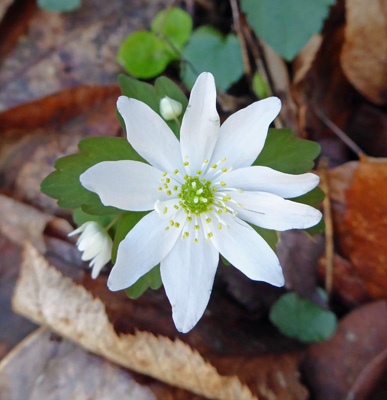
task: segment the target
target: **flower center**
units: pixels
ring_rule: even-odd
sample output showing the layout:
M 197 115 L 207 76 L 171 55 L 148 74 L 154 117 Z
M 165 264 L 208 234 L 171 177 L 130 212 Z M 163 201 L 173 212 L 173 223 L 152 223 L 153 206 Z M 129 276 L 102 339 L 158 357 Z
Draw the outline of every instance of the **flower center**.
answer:
M 203 178 L 200 180 L 198 176 L 193 177 L 185 176 L 185 183 L 181 187 L 181 193 L 177 196 L 181 199 L 180 204 L 185 210 L 192 214 L 199 215 L 204 212 L 212 211 L 212 205 L 214 201 L 215 196 L 211 186 L 211 181 L 206 180 Z

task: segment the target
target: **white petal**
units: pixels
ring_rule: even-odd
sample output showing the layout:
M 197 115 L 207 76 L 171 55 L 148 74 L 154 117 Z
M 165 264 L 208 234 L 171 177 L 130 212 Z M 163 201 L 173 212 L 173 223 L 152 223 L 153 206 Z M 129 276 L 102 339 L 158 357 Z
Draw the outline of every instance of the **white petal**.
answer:
M 272 229 L 280 231 L 292 229 L 304 229 L 315 225 L 321 220 L 322 214 L 316 209 L 310 206 L 284 199 L 279 196 L 268 193 L 260 192 L 243 192 L 242 194 L 236 193 L 232 193 L 232 200 L 238 201 L 241 207 L 233 207 L 238 214 L 238 217 L 255 225 L 268 229 Z
M 243 221 L 229 213 L 222 213 L 222 218 L 229 227 L 223 226 L 220 230 L 216 225 L 215 220 L 203 228 L 207 229 L 211 229 L 212 236 L 211 241 L 220 253 L 235 267 L 252 280 L 264 281 L 275 286 L 283 286 L 284 282 L 283 273 L 276 254 L 264 240 L 253 228 Z
M 202 316 L 207 306 L 210 296 L 219 259 L 219 253 L 211 243 L 206 244 L 202 228 L 199 234 L 198 243 L 195 243 L 192 235 L 184 240 L 178 239 L 174 247 L 165 259 L 161 262 L 161 275 L 167 296 L 172 306 L 173 318 L 175 324 L 178 331 L 185 333 L 191 330 L 197 323 Z
M 147 164 L 135 161 L 127 160 L 119 161 L 107 161 L 96 164 L 83 173 L 80 177 L 81 184 L 87 189 L 98 194 L 103 204 L 107 206 L 113 206 L 123 210 L 138 211 L 145 211 L 153 209 L 156 200 L 167 198 L 167 194 L 163 191 L 157 190 L 161 185 L 162 172 Z
M 251 167 L 243 168 L 222 174 L 218 179 L 226 184 L 226 188 L 235 188 L 250 191 L 262 191 L 272 193 L 280 196 L 284 198 L 291 198 L 300 196 L 308 192 L 317 186 L 319 182 L 319 178 L 317 175 L 310 173 L 295 175 L 283 173 L 264 166 L 253 166 Z
M 227 168 L 231 167 L 238 168 L 250 166 L 255 160 L 260 153 L 264 145 L 267 135 L 269 126 L 278 114 L 281 108 L 281 101 L 276 97 L 271 97 L 257 102 L 231 115 L 222 125 L 220 129 L 218 138 L 211 161 L 211 165 L 216 163 L 223 158 L 227 158 L 222 167 Z
M 171 173 L 176 169 L 183 170 L 179 142 L 164 120 L 160 116 L 144 103 L 135 99 L 122 96 L 120 96 L 117 102 L 117 108 L 125 122 L 128 140 L 135 150 L 146 160 L 155 167 L 163 171 Z
M 175 215 L 176 213 L 180 208 L 180 204 L 179 204 L 181 200 L 178 198 L 175 198 L 164 201 L 156 201 L 155 205 L 154 207 L 156 212 L 159 214 L 160 218 L 165 219 L 169 219 Z
M 197 170 L 201 169 L 204 160 L 210 160 L 218 136 L 219 126 L 219 116 L 216 109 L 216 89 L 213 76 L 209 73 L 202 73 L 198 78 L 191 92 L 188 106 L 184 115 L 182 123 L 180 140 L 181 146 L 181 153 L 184 161 L 190 162 L 187 170 L 189 174 L 195 174 Z
M 177 239 L 181 234 L 181 228 L 170 227 L 168 221 L 161 219 L 155 210 L 142 218 L 128 234 L 118 247 L 117 260 L 109 276 L 108 285 L 109 289 L 113 291 L 121 290 L 131 286 L 140 278 L 165 258 L 175 244 Z M 174 218 L 181 226 L 185 219 L 185 214 L 181 213 Z

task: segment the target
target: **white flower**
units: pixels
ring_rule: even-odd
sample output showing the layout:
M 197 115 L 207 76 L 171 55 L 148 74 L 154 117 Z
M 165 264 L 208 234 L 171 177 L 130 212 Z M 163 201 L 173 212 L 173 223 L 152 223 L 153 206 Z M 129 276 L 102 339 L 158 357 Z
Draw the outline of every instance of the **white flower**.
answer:
M 89 265 L 92 269 L 92 277 L 93 279 L 97 278 L 102 268 L 110 261 L 113 243 L 111 238 L 104 228 L 101 227 L 97 222 L 89 221 L 80 226 L 80 227 L 69 234 L 68 236 L 72 236 L 81 233 L 81 234 L 77 241 L 77 246 L 80 251 L 83 251 L 82 260 L 85 261 L 92 260 Z
M 315 174 L 290 175 L 262 166 L 251 166 L 263 148 L 269 126 L 280 110 L 280 99 L 273 97 L 259 101 L 229 117 L 221 127 L 216 109 L 216 90 L 213 76 L 209 73 L 201 73 L 192 90 L 189 103 L 182 122 L 180 143 L 162 119 L 144 103 L 122 96 L 118 100 L 117 107 L 125 121 L 128 140 L 134 148 L 150 165 L 130 160 L 100 162 L 81 175 L 80 180 L 83 186 L 99 195 L 104 205 L 132 211 L 153 210 L 139 221 L 120 244 L 116 263 L 111 272 L 108 283 L 110 290 L 115 291 L 129 287 L 160 262 L 161 275 L 167 296 L 172 306 L 173 318 L 177 329 L 182 332 L 190 331 L 202 316 L 209 301 L 220 253 L 233 265 L 251 279 L 267 282 L 278 287 L 285 283 L 277 255 L 246 221 L 261 227 L 280 231 L 296 228 L 307 228 L 318 223 L 322 214 L 313 207 L 283 199 L 300 196 L 318 185 L 319 178 Z
M 182 104 L 179 102 L 170 98 L 166 95 L 160 102 L 160 113 L 163 118 L 168 121 L 171 120 L 175 119 L 181 114 L 182 110 Z

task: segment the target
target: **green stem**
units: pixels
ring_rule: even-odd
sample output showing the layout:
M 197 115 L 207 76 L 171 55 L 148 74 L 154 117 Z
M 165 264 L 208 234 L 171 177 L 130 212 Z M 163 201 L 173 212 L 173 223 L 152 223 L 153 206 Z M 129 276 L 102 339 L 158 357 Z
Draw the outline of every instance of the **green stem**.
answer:
M 106 232 L 108 232 L 111 227 L 116 223 L 121 216 L 121 214 L 120 214 L 110 222 L 105 228 Z

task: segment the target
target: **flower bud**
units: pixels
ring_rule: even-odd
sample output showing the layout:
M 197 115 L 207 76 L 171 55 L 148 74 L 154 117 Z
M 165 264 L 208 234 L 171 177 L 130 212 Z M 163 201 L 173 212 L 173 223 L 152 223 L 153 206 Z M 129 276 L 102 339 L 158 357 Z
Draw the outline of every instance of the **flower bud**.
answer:
M 182 104 L 179 102 L 170 98 L 166 95 L 160 102 L 160 112 L 163 118 L 168 121 L 171 120 L 175 119 L 181 114 L 182 110 Z
M 104 228 L 100 226 L 97 222 L 90 221 L 85 223 L 77 229 L 70 233 L 68 236 L 72 236 L 77 234 L 81 234 L 77 242 L 78 250 L 83 252 L 82 259 L 84 261 L 92 260 L 89 265 L 92 269 L 92 277 L 93 279 L 97 278 L 102 268 L 110 261 L 113 243 L 111 238 Z

